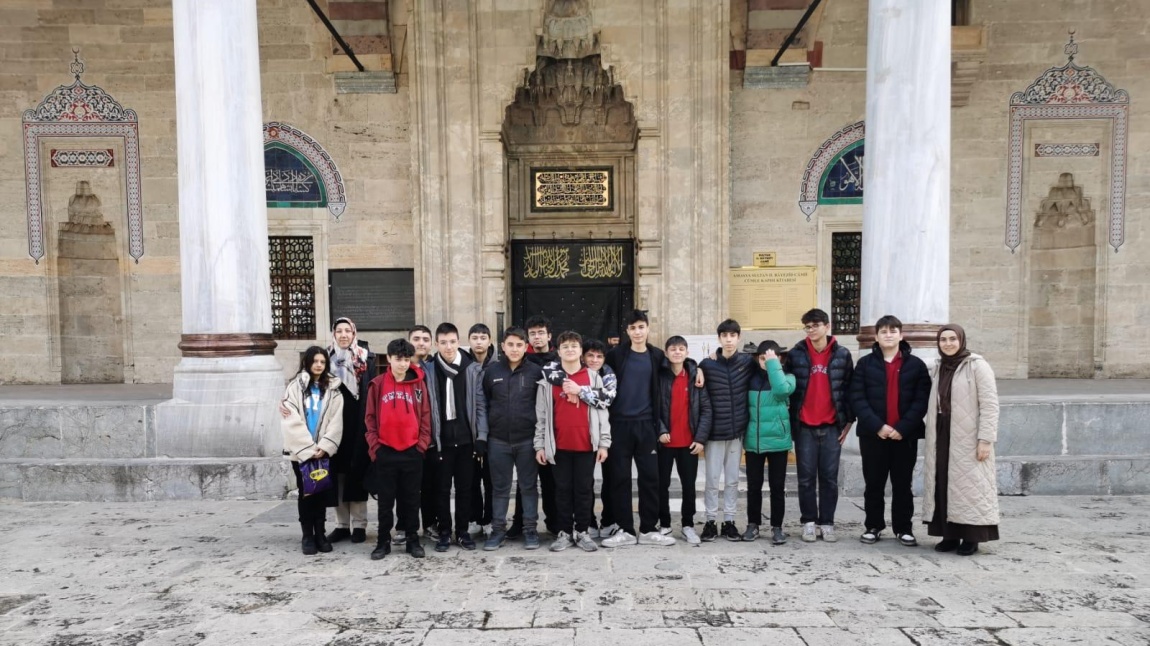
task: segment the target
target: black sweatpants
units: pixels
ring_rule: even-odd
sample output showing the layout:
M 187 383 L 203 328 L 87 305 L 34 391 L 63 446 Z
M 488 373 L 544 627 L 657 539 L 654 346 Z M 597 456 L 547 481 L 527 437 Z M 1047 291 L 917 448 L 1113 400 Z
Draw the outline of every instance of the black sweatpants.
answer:
M 483 526 L 492 524 L 493 513 L 493 488 L 489 464 L 486 457 L 477 457 L 473 472 L 472 489 L 471 521 Z
M 892 527 L 895 534 L 913 533 L 912 518 L 914 511 L 912 488 L 912 477 L 917 458 L 917 440 L 884 440 L 874 436 L 865 435 L 858 437 L 865 485 L 864 501 L 865 509 L 865 528 L 878 530 L 885 529 L 885 492 L 888 476 L 891 484 L 892 496 L 891 513 Z
M 594 521 L 594 471 L 596 451 L 572 451 L 556 450 L 555 463 L 552 468 L 555 487 L 555 500 L 557 508 L 556 529 L 573 536 L 575 532 L 585 532 Z
M 385 445 L 379 448 L 376 459 L 372 466 L 378 494 L 379 540 L 381 544 L 388 540 L 393 521 L 392 507 L 396 507 L 397 530 L 406 532 L 409 540 L 416 539 L 422 476 L 425 462 L 423 454 L 414 446 L 404 451 L 397 451 Z
M 471 505 L 474 467 L 475 463 L 473 446 L 469 443 L 463 445 L 441 447 L 439 454 L 438 476 L 437 512 L 438 532 L 443 533 L 451 533 L 453 528 L 453 519 L 451 507 L 453 483 L 455 492 L 454 528 L 459 535 L 467 531 L 471 515 Z
M 325 534 L 326 507 L 335 506 L 337 499 L 336 486 L 327 491 L 309 496 L 302 496 L 303 488 L 302 475 L 299 462 L 291 461 L 299 495 L 297 505 L 298 515 L 303 537 L 307 537 Z
M 657 426 L 654 420 L 633 421 L 629 420 L 619 420 L 611 423 L 612 444 L 609 453 L 610 470 L 613 481 L 611 495 L 615 511 L 614 519 L 621 529 L 636 536 L 632 503 L 631 462 L 635 463 L 638 474 L 639 512 L 640 522 L 639 533 L 649 533 L 657 530 L 659 502 L 659 485 L 657 451 Z
M 673 467 L 677 471 L 682 487 L 681 521 L 683 527 L 693 526 L 694 522 L 693 518 L 696 512 L 696 483 L 699 459 L 697 455 L 692 455 L 689 447 L 670 448 L 660 443 L 657 449 L 659 476 L 659 523 L 661 527 L 671 528 L 672 520 L 670 506 L 670 487 Z
M 538 466 L 539 496 L 542 505 L 544 526 L 548 532 L 554 535 L 559 531 L 557 516 L 555 482 L 552 464 Z M 513 514 L 513 525 L 521 527 L 523 525 L 522 498 L 520 490 L 517 484 L 515 499 L 515 510 Z
M 438 512 L 439 466 L 439 452 L 437 447 L 431 446 L 426 450 L 421 480 L 421 494 L 418 509 L 422 517 L 422 526 L 436 529 Z M 415 522 L 416 527 L 418 532 L 419 524 Z
M 764 464 L 766 465 L 767 475 L 770 492 L 770 527 L 782 527 L 785 511 L 785 487 L 786 473 L 789 451 L 758 453 L 747 451 L 745 455 L 746 470 L 748 483 L 747 504 L 748 524 L 760 525 L 762 521 L 762 490 L 764 482 Z
M 611 496 L 611 483 L 613 482 L 610 470 L 610 458 L 608 460 L 600 464 L 601 475 L 600 494 L 600 498 L 602 505 L 600 517 L 600 528 L 605 528 L 615 524 L 614 515 L 615 511 Z

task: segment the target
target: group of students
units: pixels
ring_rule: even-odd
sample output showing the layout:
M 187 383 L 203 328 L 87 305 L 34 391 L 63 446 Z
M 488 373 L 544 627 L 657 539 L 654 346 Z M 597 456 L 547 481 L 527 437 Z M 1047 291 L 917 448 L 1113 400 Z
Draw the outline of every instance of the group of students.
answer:
M 539 499 L 553 550 L 613 548 L 634 544 L 673 546 L 670 487 L 674 469 L 682 486 L 681 535 L 691 545 L 717 540 L 752 541 L 760 537 L 764 479 L 770 487 L 770 541 L 784 544 L 785 482 L 789 451 L 795 450 L 802 540 L 834 542 L 840 449 L 855 421 L 866 484 L 864 544 L 878 542 L 885 527 L 885 487 L 892 484 L 892 530 L 901 544 L 914 546 L 912 478 L 919 439 L 927 437 L 924 518 L 929 534 L 944 537 L 934 549 L 972 555 L 980 542 L 999 538 L 993 455 L 998 410 L 993 375 L 984 359 L 967 351 L 961 326 L 944 326 L 937 337 L 941 359 L 929 369 L 902 337 L 902 322 L 890 315 L 877 321 L 875 348 L 855 365 L 850 351 L 831 336 L 828 314 L 815 308 L 802 317 L 806 338 L 787 351 L 774 341 L 762 341 L 752 353 L 740 352 L 740 325 L 730 318 L 717 326 L 719 350 L 696 365 L 682 336 L 670 336 L 661 350 L 648 342 L 649 320 L 641 309 L 625 315 L 625 342 L 612 347 L 567 330 L 554 339 L 547 319 L 538 316 L 504 331 L 500 357 L 492 358 L 490 329 L 479 323 L 468 330 L 468 350 L 461 349 L 458 329 L 451 323 L 416 328 L 386 346 L 386 368 L 376 376 L 374 355 L 358 344 L 353 322 L 337 319 L 330 348 L 309 347 L 281 405 L 286 451 L 301 485 L 301 462 L 330 455 L 339 485 L 328 493 L 299 497 L 303 553 L 329 552 L 334 541 L 365 542 L 368 493 L 378 498 L 379 534 L 371 559 L 384 559 L 395 542 L 416 558 L 424 557 L 419 528 L 441 553 L 453 547 L 476 550 L 475 534 L 483 531 L 483 550 L 493 551 L 521 537 L 527 550 L 540 548 Z M 695 531 L 698 456 L 705 456 L 704 520 L 701 534 Z M 736 527 L 740 464 L 745 456 L 748 485 L 745 530 Z M 594 469 L 602 468 L 602 515 L 595 519 Z M 336 529 L 326 534 L 326 507 L 336 506 Z M 637 479 L 639 525 L 634 525 L 632 466 Z M 516 484 L 514 519 L 507 525 L 513 480 Z

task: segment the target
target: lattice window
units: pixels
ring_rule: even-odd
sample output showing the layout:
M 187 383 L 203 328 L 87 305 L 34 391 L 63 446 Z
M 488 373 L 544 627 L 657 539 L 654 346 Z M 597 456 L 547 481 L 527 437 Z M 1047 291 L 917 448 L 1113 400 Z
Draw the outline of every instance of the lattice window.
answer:
M 315 263 L 313 238 L 305 236 L 271 236 L 269 242 L 270 276 L 273 336 L 277 339 L 316 339 L 316 316 L 314 287 L 315 277 Z
M 832 233 L 832 310 L 831 315 L 833 335 L 857 335 L 859 330 L 862 236 L 860 232 Z

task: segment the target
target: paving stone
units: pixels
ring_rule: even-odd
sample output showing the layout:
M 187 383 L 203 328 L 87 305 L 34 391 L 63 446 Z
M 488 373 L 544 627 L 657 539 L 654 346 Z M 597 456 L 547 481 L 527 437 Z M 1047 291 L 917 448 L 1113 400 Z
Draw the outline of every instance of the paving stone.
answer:
M 834 622 L 826 612 L 782 611 L 778 612 L 728 612 L 733 626 L 764 627 L 801 627 L 834 626 Z
M 773 646 L 805 646 L 804 642 L 793 629 L 783 628 L 751 627 L 732 627 L 722 628 L 706 627 L 697 629 L 704 646 L 731 646 L 737 644 L 769 644 Z
M 802 627 L 795 629 L 806 646 L 916 646 L 900 629 L 890 628 L 879 628 L 852 630 L 837 628 Z
M 535 615 L 532 627 L 537 628 L 563 628 L 596 627 L 600 625 L 599 615 L 598 611 L 577 611 L 571 612 L 549 611 L 538 611 Z
M 575 646 L 602 646 L 606 644 L 614 644 L 630 646 L 698 646 L 702 643 L 698 632 L 693 629 L 675 628 L 622 629 L 601 627 L 602 628 L 578 628 L 575 632 Z
M 662 625 L 663 617 L 661 611 L 647 610 L 629 610 L 605 609 L 600 612 L 600 625 L 605 628 L 644 628 Z
M 1150 629 L 1084 628 L 1069 630 L 1058 628 L 1014 628 L 1001 630 L 995 633 L 1001 643 L 1010 646 L 1049 646 L 1054 643 L 1063 646 L 1085 645 L 1090 646 L 1144 646 L 1150 642 Z
M 732 625 L 732 621 L 726 612 L 701 610 L 693 610 L 691 611 L 667 611 L 663 612 L 664 623 L 669 627 L 687 627 L 691 628 L 704 627 L 723 627 Z
M 949 628 L 986 628 L 990 629 L 1018 627 L 1018 622 L 1004 614 L 995 612 L 957 611 L 948 610 L 944 611 L 931 612 L 930 614 L 941 626 Z
M 837 626 L 844 628 L 881 627 L 891 627 L 896 628 L 925 626 L 930 627 L 936 627 L 940 626 L 932 617 L 924 613 L 908 611 L 885 611 L 869 612 L 847 611 L 830 611 L 829 615 Z
M 563 646 L 575 643 L 574 631 L 570 629 L 495 630 L 467 630 L 433 629 L 427 633 L 421 646 L 488 646 Z
M 1099 611 L 1069 610 L 1071 611 L 1037 612 L 1015 612 L 1007 613 L 1009 617 L 1017 621 L 1024 627 L 1044 627 L 1067 628 L 1098 627 L 1145 627 L 1150 629 L 1149 625 L 1126 613 Z
M 1001 642 L 996 637 L 994 633 L 982 628 L 940 628 L 921 627 L 917 628 L 906 628 L 902 631 L 919 646 L 1000 646 Z
M 509 610 L 502 610 L 498 611 L 490 611 L 486 612 L 487 618 L 483 627 L 486 629 L 499 629 L 532 628 L 535 612 L 532 610 L 525 610 L 521 611 Z

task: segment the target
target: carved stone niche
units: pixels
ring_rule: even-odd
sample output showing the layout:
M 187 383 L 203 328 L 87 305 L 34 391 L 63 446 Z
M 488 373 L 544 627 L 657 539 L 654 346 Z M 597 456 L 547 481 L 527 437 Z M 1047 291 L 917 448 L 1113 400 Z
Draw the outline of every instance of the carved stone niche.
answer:
M 522 83 L 516 90 L 514 100 L 506 109 L 502 132 L 504 144 L 509 148 L 530 149 L 537 152 L 576 152 L 590 148 L 598 150 L 633 150 L 637 140 L 638 128 L 633 105 L 625 100 L 623 88 L 615 80 L 613 66 L 603 69 L 599 48 L 599 33 L 593 29 L 588 0 L 551 0 L 544 17 L 543 28 L 537 37 L 537 62 L 534 70 L 524 69 Z
M 1095 214 L 1089 199 L 1084 197 L 1082 186 L 1075 186 L 1073 174 L 1061 172 L 1058 182 L 1050 188 L 1047 197 L 1042 200 L 1034 222 L 1036 247 L 1043 248 L 1092 246 L 1094 242 Z

